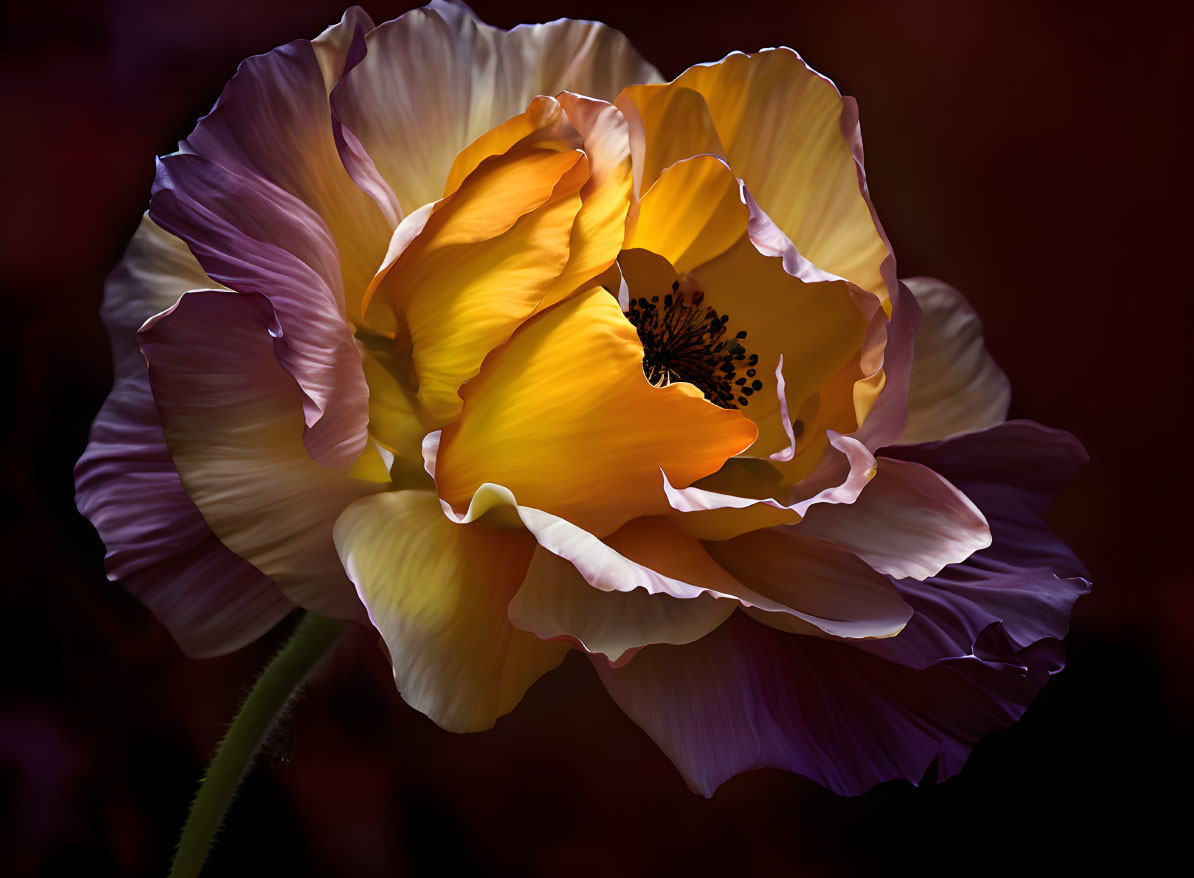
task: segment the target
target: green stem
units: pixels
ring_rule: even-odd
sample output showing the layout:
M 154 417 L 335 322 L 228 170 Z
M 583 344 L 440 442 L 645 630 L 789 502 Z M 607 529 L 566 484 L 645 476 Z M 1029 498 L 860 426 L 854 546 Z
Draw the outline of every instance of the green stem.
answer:
M 290 639 L 257 680 L 218 747 L 198 791 L 183 829 L 169 878 L 197 878 L 209 854 L 214 838 L 247 771 L 278 717 L 298 686 L 346 628 L 343 623 L 312 614 L 306 614 Z

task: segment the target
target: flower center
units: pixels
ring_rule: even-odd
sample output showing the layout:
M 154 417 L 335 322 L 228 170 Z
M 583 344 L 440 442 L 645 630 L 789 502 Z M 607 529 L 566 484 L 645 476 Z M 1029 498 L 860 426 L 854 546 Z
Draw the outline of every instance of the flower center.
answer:
M 748 405 L 751 395 L 763 388 L 763 382 L 756 377 L 757 354 L 748 355 L 742 343 L 748 334 L 744 329 L 727 338 L 729 317 L 703 305 L 704 293 L 698 289 L 690 293 L 679 291 L 679 282 L 674 282 L 670 294 L 661 297 L 631 299 L 626 315 L 636 328 L 644 349 L 643 371 L 652 385 L 661 387 L 676 381 L 688 382 L 699 388 L 708 400 L 725 409 Z

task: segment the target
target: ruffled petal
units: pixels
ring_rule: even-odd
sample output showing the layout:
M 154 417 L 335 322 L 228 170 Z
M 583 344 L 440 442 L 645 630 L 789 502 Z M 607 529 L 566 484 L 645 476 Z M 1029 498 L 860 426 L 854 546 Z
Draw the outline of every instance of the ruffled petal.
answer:
M 525 579 L 509 607 L 509 618 L 514 625 L 545 639 L 561 639 L 574 643 L 590 654 L 603 655 L 613 664 L 625 663 L 644 645 L 655 643 L 683 644 L 696 640 L 713 630 L 729 616 L 737 603 L 705 594 L 686 599 L 679 599 L 666 594 L 654 594 L 642 589 L 627 591 L 605 591 L 591 586 L 572 564 L 549 551 L 539 547 L 535 552 Z
M 303 390 L 304 439 L 312 456 L 328 466 L 346 468 L 359 456 L 367 438 L 367 392 L 351 330 L 345 318 L 337 251 L 325 224 L 307 204 L 264 179 L 239 175 L 199 155 L 181 154 L 160 160 L 149 214 L 157 224 L 184 239 L 206 272 L 222 284 L 241 293 L 256 293 L 267 297 L 289 333 L 278 347 L 278 360 Z
M 819 504 L 810 509 L 799 526 L 805 534 L 830 540 L 850 550 L 876 569 L 897 578 L 925 579 L 938 573 L 948 565 L 963 561 L 975 552 L 992 544 L 990 529 L 983 515 L 970 499 L 940 475 L 920 464 L 880 457 L 874 477 L 851 505 Z
M 741 239 L 748 225 L 748 210 L 742 200 L 738 182 L 724 162 L 714 157 L 700 155 L 669 165 L 643 195 L 634 229 L 626 243 L 627 249 L 644 249 L 667 259 L 678 273 L 684 274 L 722 254 Z
M 847 282 L 806 283 L 785 272 L 781 260 L 760 254 L 745 233 L 746 211 L 742 209 L 743 233 L 739 241 L 720 256 L 696 268 L 692 277 L 705 294 L 705 303 L 728 317 L 728 331 L 746 331 L 742 344 L 749 353 L 758 356 L 757 376 L 739 375 L 744 384 L 737 391 L 750 402 L 742 409 L 760 428 L 760 441 L 748 453 L 761 458 L 778 453 L 790 459 L 800 454 L 815 438 L 811 423 L 821 409 L 842 410 L 842 419 L 829 423 L 817 417 L 818 436 L 831 429 L 844 433 L 855 430 L 859 413 L 853 402 L 853 381 L 837 388 L 846 404 L 834 407 L 828 396 L 830 380 L 845 368 L 861 380 L 858 363 L 868 324 Z M 796 447 L 782 423 L 776 376 L 781 358 L 786 410 L 801 423 L 795 425 L 789 415 L 788 426 L 796 435 Z M 759 391 L 752 388 L 753 380 L 761 384 Z
M 106 566 L 110 577 L 119 580 L 150 609 L 188 655 L 197 658 L 229 653 L 255 640 L 284 618 L 294 607 L 268 578 L 226 548 L 213 534 L 183 487 L 166 444 L 142 360 L 141 370 L 118 381 L 93 424 L 88 446 L 75 469 L 78 509 L 93 523 L 107 547 Z
M 341 559 L 390 652 L 397 687 L 405 700 L 447 730 L 462 732 L 490 728 L 498 717 L 513 709 L 533 682 L 560 663 L 568 650 L 567 644 L 546 642 L 509 624 L 506 608 L 525 576 L 535 542 L 526 532 L 449 521 L 433 492 L 395 491 L 364 498 L 345 509 L 335 524 L 335 543 Z
M 444 428 L 434 473 L 440 496 L 455 508 L 464 508 L 481 485 L 490 481 L 510 488 L 522 504 L 558 515 L 601 537 L 632 518 L 668 510 L 659 473 L 662 468 L 672 483 L 684 486 L 718 469 L 724 461 L 752 443 L 757 430 L 741 413 L 713 406 L 691 385 L 679 383 L 656 389 L 647 382 L 642 371 L 642 345 L 612 296 L 599 288 L 567 300 L 524 325 L 509 342 L 490 356 L 480 374 L 461 389 L 465 404 L 461 418 Z
M 878 573 L 851 553 L 827 541 L 803 534 L 798 526 L 750 532 L 729 540 L 708 542 L 704 545 L 710 556 L 741 583 L 793 611 L 780 613 L 757 609 L 746 610 L 752 617 L 776 628 L 802 634 L 824 634 L 846 638 L 889 638 L 899 634 L 913 613 L 887 577 Z
M 326 468 L 311 459 L 302 441 L 302 394 L 274 355 L 285 330 L 265 296 L 224 292 L 198 292 L 184 295 L 172 309 L 147 323 L 138 335 L 149 366 L 150 382 L 172 456 L 186 491 L 222 542 L 275 581 L 290 600 L 313 611 L 341 618 L 357 619 L 362 611 L 339 563 L 332 541 L 332 526 L 337 515 L 354 500 L 383 488 L 389 479 L 379 460 L 375 480 L 358 479 Z M 365 458 L 355 468 L 364 469 Z
M 693 89 L 704 97 L 729 162 L 761 206 L 794 243 L 799 252 L 826 271 L 850 281 L 886 301 L 894 292 L 883 272 L 891 253 L 869 205 L 861 165 L 853 153 L 851 139 L 857 115 L 829 80 L 814 72 L 790 49 L 780 48 L 749 55 L 734 53 L 716 64 L 694 66 L 684 73 L 670 87 Z
M 914 337 L 921 321 L 920 307 L 907 285 L 900 282 L 891 301 L 891 320 L 881 321 L 881 311 L 874 326 L 880 326 L 884 337 L 881 345 L 875 344 L 874 349 L 881 359 L 873 367 L 882 381 L 865 388 L 863 382 L 855 383 L 856 401 L 861 390 L 870 401 L 870 409 L 860 427 L 853 435 L 869 449 L 874 450 L 884 445 L 897 441 L 905 429 L 908 418 L 908 391 L 913 358 Z
M 127 375 L 141 375 L 144 371 L 144 362 L 136 338 L 136 332 L 147 319 L 173 305 L 183 293 L 192 290 L 221 289 L 221 285 L 206 275 L 184 241 L 157 225 L 146 212 L 143 216 L 119 263 L 106 280 L 100 312 L 112 345 L 116 381 Z
M 611 102 L 627 84 L 660 80 L 659 73 L 642 59 L 622 34 L 596 22 L 564 20 L 505 31 L 480 23 L 463 4 L 435 2 L 376 28 L 367 38 L 368 55 L 343 80 L 332 97 L 337 116 L 361 143 L 407 214 L 440 197 L 456 154 L 486 132 L 518 113 L 537 95 L 555 95 L 568 91 Z
M 935 440 L 956 434 L 986 429 L 1006 420 L 1011 391 L 1009 381 L 984 346 L 981 321 L 976 312 L 953 287 L 931 278 L 910 278 L 903 281 L 917 298 L 924 318 L 917 332 L 909 390 L 909 421 L 900 441 L 909 444 Z
M 635 192 L 641 193 L 649 189 L 666 169 L 675 163 L 700 155 L 714 156 L 725 160 L 726 153 L 703 97 L 695 91 L 670 84 L 649 84 L 628 87 L 618 97 L 616 103 L 629 122 L 630 138 L 635 167 Z
M 477 374 L 489 352 L 504 342 L 539 305 L 568 264 L 573 225 L 581 205 L 580 190 L 588 175 L 588 160 L 579 149 L 539 147 L 528 134 L 507 153 L 487 158 L 463 181 L 458 190 L 437 204 L 416 236 L 377 278 L 367 307 L 372 314 L 383 302 L 409 333 L 410 359 L 418 386 L 419 401 L 440 426 L 460 415 L 459 387 Z M 553 100 L 555 115 L 542 112 L 537 101 L 527 113 L 549 126 L 561 110 Z M 402 225 L 395 236 L 407 234 Z
M 993 545 L 921 584 L 905 581 L 897 584 L 917 609 L 917 616 L 904 634 L 884 646 L 884 656 L 905 663 L 922 665 L 950 655 L 966 655 L 982 648 L 978 637 L 989 627 L 997 624 L 1008 657 L 1038 641 L 1065 637 L 1073 603 L 1090 589 L 1089 574 L 1073 552 L 1052 534 L 1043 517 L 1053 494 L 1087 458 L 1084 448 L 1069 434 L 1025 421 L 1011 421 L 989 429 L 943 441 L 888 449 L 885 453 L 928 465 L 948 476 L 976 503 L 991 524 Z
M 648 646 L 622 669 L 593 662 L 613 699 L 669 756 L 693 789 L 709 797 L 728 777 L 764 766 L 800 773 L 842 795 L 857 795 L 884 781 L 901 778 L 920 783 L 935 761 L 939 781 L 959 772 L 977 739 L 1016 720 L 1059 664 L 1055 644 L 1038 644 L 1025 658 L 1028 669 L 965 658 L 918 671 L 898 666 L 848 645 L 780 632 L 737 614 L 711 634 L 688 646 Z
M 219 543 L 182 486 L 164 437 L 135 332 L 148 317 L 171 306 L 186 290 L 219 287 L 202 270 L 181 240 L 167 233 L 145 216 L 119 264 L 107 280 L 101 313 L 108 328 L 114 351 L 115 384 L 92 426 L 88 446 L 75 468 L 77 508 L 94 524 L 107 549 L 105 566 L 110 577 L 121 580 L 157 616 L 188 655 L 201 658 L 233 651 L 262 636 L 294 607 L 268 578 Z
M 588 160 L 589 176 L 581 190 L 581 204 L 573 226 L 567 264 L 536 309 L 544 310 L 576 291 L 592 286 L 595 278 L 613 265 L 625 241 L 627 221 L 633 210 L 633 170 L 626 121 L 613 105 L 587 97 L 564 93 L 558 98 L 569 119 L 583 139 L 583 149 Z
M 392 227 L 375 202 L 351 177 L 338 151 L 328 94 L 341 77 L 347 64 L 354 39 L 361 40 L 373 24 L 362 10 L 350 9 L 341 21 L 314 41 L 298 40 L 243 62 L 211 113 L 200 121 L 193 132 L 180 145 L 180 152 L 197 154 L 238 177 L 275 187 L 303 203 L 329 232 L 339 263 L 333 266 L 336 284 L 351 301 L 358 301 L 384 255 Z M 168 165 L 174 160 L 169 156 L 162 161 Z

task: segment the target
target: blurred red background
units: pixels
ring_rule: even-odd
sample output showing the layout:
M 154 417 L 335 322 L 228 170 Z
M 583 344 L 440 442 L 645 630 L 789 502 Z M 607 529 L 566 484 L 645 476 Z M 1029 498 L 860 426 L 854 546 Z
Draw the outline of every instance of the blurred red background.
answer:
M 1162 3 L 736 2 L 717 10 L 688 2 L 477 2 L 476 12 L 498 26 L 565 16 L 601 19 L 623 30 L 667 76 L 734 50 L 788 44 L 860 102 L 870 187 L 905 275 L 934 274 L 962 289 L 986 319 L 988 345 L 1013 382 L 1013 414 L 1076 432 L 1094 458 L 1059 500 L 1053 522 L 1091 567 L 1097 586 L 1075 611 L 1070 663 L 1018 725 L 983 742 L 961 776 L 935 789 L 894 782 L 856 799 L 837 798 L 800 777 L 765 770 L 731 780 L 709 801 L 691 794 L 664 756 L 611 704 L 585 662 L 571 659 L 490 732 L 464 737 L 443 732 L 399 701 L 370 637 L 345 644 L 309 687 L 235 808 L 210 868 L 210 875 L 373 876 L 441 874 L 595 875 L 746 874 L 872 875 L 914 869 L 960 873 L 1105 865 L 1114 854 L 1132 854 L 1138 872 L 1188 830 L 1189 807 L 1171 807 L 1168 794 L 1187 797 L 1194 740 L 1190 501 L 1192 480 L 1184 443 L 1191 434 L 1188 311 L 1186 159 L 1191 5 Z M 3 41 L 3 359 L 9 425 L 4 431 L 2 710 L 0 714 L 0 872 L 6 875 L 162 875 L 195 782 L 236 703 L 279 637 L 219 660 L 189 661 L 135 599 L 104 578 L 100 540 L 73 508 L 71 469 L 110 382 L 110 353 L 97 313 L 104 279 L 146 207 L 156 154 L 166 154 L 210 106 L 240 59 L 332 24 L 342 8 L 329 0 L 51 2 L 6 8 Z M 368 4 L 377 22 L 405 11 L 405 3 Z

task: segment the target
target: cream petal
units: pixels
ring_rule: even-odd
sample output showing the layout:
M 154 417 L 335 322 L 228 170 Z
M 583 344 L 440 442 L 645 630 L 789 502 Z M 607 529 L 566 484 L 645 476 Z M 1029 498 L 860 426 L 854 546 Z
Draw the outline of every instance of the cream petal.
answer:
M 901 444 L 912 444 L 946 438 L 953 435 L 986 429 L 1005 421 L 1010 401 L 1010 382 L 983 345 L 982 321 L 959 292 L 944 282 L 929 278 L 908 278 L 904 282 L 915 296 L 923 316 L 916 334 L 908 401 L 908 424 L 900 440 Z
M 513 709 L 533 682 L 560 663 L 568 650 L 567 644 L 546 642 L 509 624 L 506 608 L 522 582 L 535 547 L 533 539 L 524 532 L 449 521 L 432 491 L 395 491 L 364 498 L 345 509 L 335 524 L 334 537 L 339 556 L 390 653 L 397 687 L 405 700 L 447 730 L 461 732 L 489 729 L 499 717 Z
M 356 136 L 407 213 L 440 197 L 456 154 L 474 140 L 524 108 L 536 95 L 554 95 L 568 91 L 611 102 L 627 84 L 660 80 L 658 72 L 644 61 L 622 34 L 596 22 L 564 20 L 503 31 L 478 21 L 464 4 L 435 2 L 376 28 L 366 38 L 368 54 L 341 82 L 332 99 L 338 119 Z

